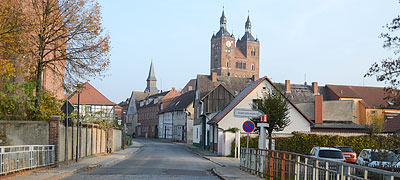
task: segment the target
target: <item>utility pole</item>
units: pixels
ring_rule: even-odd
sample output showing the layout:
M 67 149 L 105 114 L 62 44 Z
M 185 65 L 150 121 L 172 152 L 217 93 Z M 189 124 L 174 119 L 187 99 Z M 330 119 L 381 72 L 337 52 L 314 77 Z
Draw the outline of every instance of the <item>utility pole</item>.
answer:
M 78 92 L 78 106 L 77 117 L 78 115 L 77 120 L 77 135 L 76 150 L 76 162 L 78 162 L 79 156 L 79 144 L 80 146 L 79 139 L 79 135 L 80 127 L 79 129 L 80 125 L 79 127 L 80 119 L 80 92 Z

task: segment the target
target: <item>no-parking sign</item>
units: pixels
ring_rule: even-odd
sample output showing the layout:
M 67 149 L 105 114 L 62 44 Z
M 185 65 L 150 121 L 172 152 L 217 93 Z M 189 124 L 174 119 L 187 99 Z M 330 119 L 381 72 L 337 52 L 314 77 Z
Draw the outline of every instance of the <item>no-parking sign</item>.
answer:
M 251 121 L 247 120 L 249 121 L 246 121 L 244 122 L 242 128 L 243 126 L 243 129 L 246 133 L 250 133 L 254 131 L 255 127 L 255 124 Z

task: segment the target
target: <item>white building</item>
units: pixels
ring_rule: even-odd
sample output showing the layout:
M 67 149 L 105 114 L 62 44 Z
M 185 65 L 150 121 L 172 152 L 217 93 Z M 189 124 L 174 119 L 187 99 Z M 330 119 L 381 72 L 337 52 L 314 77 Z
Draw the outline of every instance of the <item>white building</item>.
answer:
M 235 116 L 234 113 L 235 109 L 252 109 L 253 100 L 263 98 L 265 93 L 270 93 L 274 89 L 280 92 L 280 91 L 266 76 L 254 82 L 248 86 L 242 91 L 220 112 L 211 119 L 208 123 L 212 126 L 209 137 L 209 141 L 211 145 L 211 149 L 221 155 L 226 156 L 230 155 L 231 144 L 234 138 L 230 137 L 226 137 L 224 131 L 230 128 L 238 128 L 241 133 L 245 133 L 242 127 L 243 123 L 248 120 L 248 118 Z M 296 131 L 310 131 L 310 128 L 313 122 L 309 120 L 307 116 L 302 112 L 288 99 L 289 103 L 289 112 L 290 124 L 280 132 L 286 133 L 290 133 Z

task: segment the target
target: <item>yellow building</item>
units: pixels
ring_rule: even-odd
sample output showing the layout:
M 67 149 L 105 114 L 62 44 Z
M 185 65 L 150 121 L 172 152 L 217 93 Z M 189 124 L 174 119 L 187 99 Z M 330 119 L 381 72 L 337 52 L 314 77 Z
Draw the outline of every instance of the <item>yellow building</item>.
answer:
M 400 107 L 396 106 L 387 98 L 388 96 L 383 87 L 352 86 L 340 85 L 326 85 L 327 91 L 329 95 L 329 99 L 334 100 L 353 101 L 353 122 L 357 124 L 366 125 L 371 125 L 371 115 L 383 115 L 386 119 L 390 119 L 400 114 Z

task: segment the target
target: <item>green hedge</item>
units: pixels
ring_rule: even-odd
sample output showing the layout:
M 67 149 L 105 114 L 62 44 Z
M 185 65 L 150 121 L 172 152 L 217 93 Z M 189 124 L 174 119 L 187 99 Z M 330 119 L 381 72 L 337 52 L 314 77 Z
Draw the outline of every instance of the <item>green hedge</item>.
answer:
M 370 136 L 351 136 L 347 137 L 309 134 L 293 133 L 294 137 L 282 138 L 276 138 L 276 148 L 277 150 L 293 152 L 304 154 L 309 152 L 315 146 L 327 147 L 340 146 L 352 146 L 357 153 L 360 153 L 362 149 L 367 149 L 371 148 L 376 149 L 386 149 L 391 150 L 399 147 L 400 143 L 399 135 L 375 136 L 372 137 L 372 142 Z M 372 146 L 373 147 L 369 146 L 371 141 Z
M 360 153 L 362 149 L 367 149 L 371 148 L 376 149 L 385 149 L 392 150 L 400 147 L 400 135 L 397 134 L 384 136 L 381 135 L 372 137 L 372 147 L 370 147 L 370 136 L 351 136 L 347 137 L 339 136 L 321 135 L 311 134 L 305 134 L 293 132 L 293 137 L 281 138 L 275 138 L 276 145 L 275 143 L 276 150 L 294 152 L 302 154 L 309 153 L 311 149 L 315 146 L 327 147 L 340 146 L 352 146 L 357 153 Z M 249 143 L 250 148 L 258 148 L 258 137 L 254 138 L 250 138 Z M 246 137 L 241 137 L 241 147 L 246 147 Z M 234 143 L 233 141 L 231 149 L 231 154 L 234 154 L 235 141 Z

